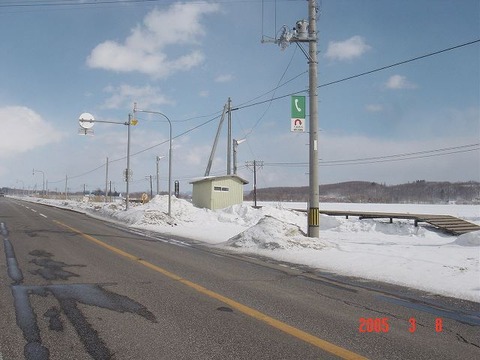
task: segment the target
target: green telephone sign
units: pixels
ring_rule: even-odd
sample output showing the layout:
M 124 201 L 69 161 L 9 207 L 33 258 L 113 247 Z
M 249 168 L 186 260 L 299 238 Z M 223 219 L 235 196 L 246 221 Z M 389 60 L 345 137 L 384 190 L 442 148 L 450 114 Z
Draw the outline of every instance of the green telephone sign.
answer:
M 306 103 L 305 96 L 292 96 L 291 99 L 291 118 L 304 119 L 306 118 Z

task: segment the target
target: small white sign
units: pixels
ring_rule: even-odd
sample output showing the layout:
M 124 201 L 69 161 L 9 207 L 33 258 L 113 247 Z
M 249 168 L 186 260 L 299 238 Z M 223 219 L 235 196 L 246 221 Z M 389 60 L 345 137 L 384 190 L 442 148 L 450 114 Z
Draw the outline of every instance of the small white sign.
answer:
M 295 118 L 291 118 L 291 131 L 294 132 L 305 132 L 305 119 Z
M 81 128 L 85 129 L 89 129 L 93 127 L 94 126 L 94 122 L 95 120 L 92 114 L 88 113 L 82 113 L 79 118 L 79 124 Z

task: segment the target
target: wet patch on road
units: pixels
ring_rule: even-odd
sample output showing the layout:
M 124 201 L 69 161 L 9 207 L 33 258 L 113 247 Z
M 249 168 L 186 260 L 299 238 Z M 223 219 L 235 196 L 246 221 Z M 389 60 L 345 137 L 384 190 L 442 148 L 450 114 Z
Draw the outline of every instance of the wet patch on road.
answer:
M 66 267 L 86 267 L 83 265 L 70 265 L 51 259 L 54 256 L 50 253 L 42 250 L 34 250 L 28 254 L 37 257 L 29 262 L 41 267 L 42 268 L 37 270 L 29 272 L 34 275 L 39 275 L 45 279 L 50 281 L 57 280 L 68 280 L 72 277 L 79 277 L 79 275 L 64 269 Z
M 13 280 L 13 284 L 19 284 L 23 282 L 23 274 L 19 267 L 14 250 L 13 246 L 8 238 L 9 232 L 7 228 L 5 223 L 1 222 L 0 225 L 0 234 L 2 234 L 7 264 L 7 270 L 9 277 Z
M 219 307 L 215 310 L 226 312 L 233 312 L 233 309 L 232 309 L 228 307 L 225 307 L 221 306 L 223 307 Z
M 54 306 L 45 312 L 44 315 L 45 318 L 49 319 L 49 329 L 55 331 L 62 331 L 63 329 L 63 324 L 61 318 L 60 319 L 61 314 L 60 310 L 56 307 Z
M 157 323 L 156 316 L 144 306 L 134 300 L 106 289 L 107 286 L 116 284 L 59 284 L 37 285 L 25 285 L 23 276 L 17 262 L 12 244 L 8 238 L 8 231 L 5 223 L 0 223 L 0 232 L 4 238 L 4 246 L 7 259 L 8 275 L 13 281 L 11 288 L 14 301 L 17 325 L 22 331 L 26 344 L 24 348 L 24 355 L 27 360 L 47 360 L 51 357 L 49 349 L 42 345 L 41 335 L 36 312 L 32 305 L 31 298 L 37 296 L 46 298 L 51 296 L 58 302 L 58 306 L 51 306 L 43 315 L 43 319 L 48 322 L 48 327 L 50 331 L 60 332 L 64 330 L 63 316 L 73 326 L 86 352 L 94 359 L 109 359 L 114 356 L 97 332 L 79 308 L 79 304 L 106 309 L 119 313 L 128 313 L 140 316 L 152 323 Z M 30 262 L 43 268 L 32 272 L 33 275 L 38 275 L 47 280 L 67 280 L 78 275 L 63 268 L 68 267 L 76 267 L 84 265 L 69 265 L 52 259 L 53 255 L 43 250 L 34 250 L 29 255 L 37 257 Z

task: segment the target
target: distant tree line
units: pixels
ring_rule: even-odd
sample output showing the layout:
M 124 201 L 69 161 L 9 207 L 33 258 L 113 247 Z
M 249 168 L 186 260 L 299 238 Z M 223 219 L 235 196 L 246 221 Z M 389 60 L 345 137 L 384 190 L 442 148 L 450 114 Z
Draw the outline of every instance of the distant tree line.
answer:
M 320 201 L 324 202 L 385 203 L 433 203 L 431 204 L 454 202 L 468 204 L 475 204 L 480 203 L 480 182 L 430 182 L 423 180 L 416 181 L 398 185 L 389 185 L 373 182 L 355 181 L 324 185 L 319 185 Z M 304 202 L 308 201 L 309 197 L 309 189 L 307 185 L 302 187 L 276 187 L 257 189 L 257 201 L 281 201 Z M 245 200 L 253 200 L 253 191 L 245 196 Z

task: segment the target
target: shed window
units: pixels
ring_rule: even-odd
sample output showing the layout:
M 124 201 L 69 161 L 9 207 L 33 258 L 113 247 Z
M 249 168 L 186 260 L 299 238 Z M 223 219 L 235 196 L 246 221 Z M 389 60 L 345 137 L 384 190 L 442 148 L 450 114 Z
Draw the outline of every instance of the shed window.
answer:
M 227 187 L 214 186 L 214 191 L 224 192 L 228 192 L 229 190 L 229 188 Z

